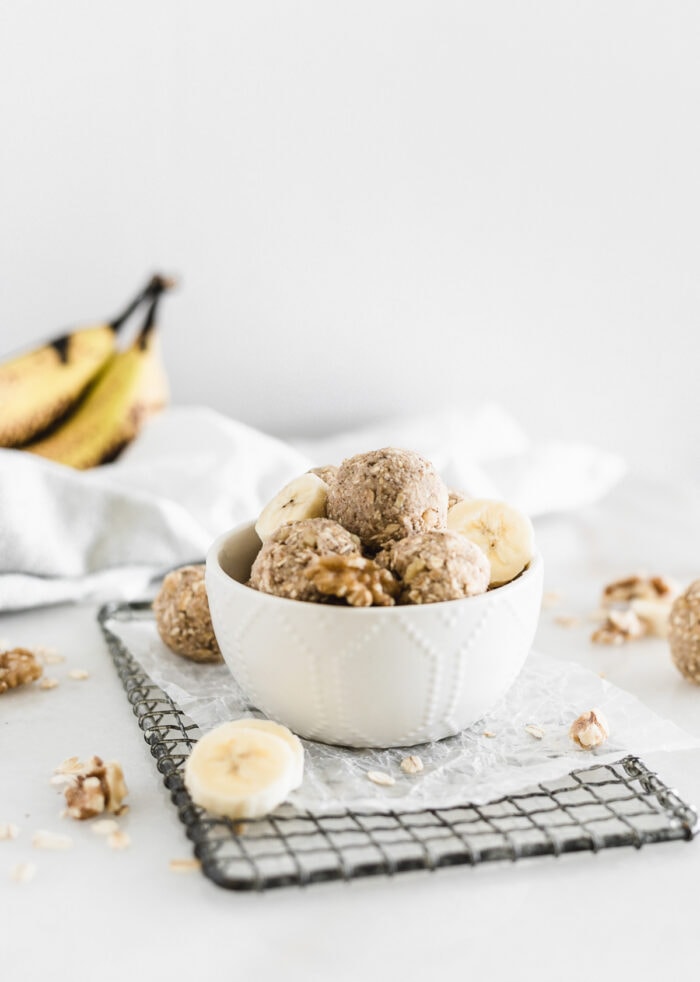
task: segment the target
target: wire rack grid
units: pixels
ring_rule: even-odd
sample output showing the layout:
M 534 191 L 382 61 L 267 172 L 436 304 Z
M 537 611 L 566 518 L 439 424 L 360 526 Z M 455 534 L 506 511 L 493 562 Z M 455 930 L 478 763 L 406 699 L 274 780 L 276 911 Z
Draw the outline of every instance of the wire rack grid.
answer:
M 631 755 L 614 764 L 577 770 L 558 781 L 548 782 L 487 804 L 404 812 L 392 810 L 358 813 L 345 810 L 319 816 L 284 805 L 267 818 L 238 822 L 215 816 L 194 804 L 184 784 L 182 767 L 198 736 L 198 728 L 149 677 L 115 631 L 119 622 L 153 617 L 150 602 L 108 604 L 99 609 L 98 620 L 129 701 L 205 875 L 220 886 L 234 890 L 257 890 L 374 875 L 391 875 L 408 870 L 435 870 L 441 867 L 550 855 L 586 850 L 594 852 L 611 847 L 635 846 L 693 838 L 698 828 L 697 813 L 638 758 Z

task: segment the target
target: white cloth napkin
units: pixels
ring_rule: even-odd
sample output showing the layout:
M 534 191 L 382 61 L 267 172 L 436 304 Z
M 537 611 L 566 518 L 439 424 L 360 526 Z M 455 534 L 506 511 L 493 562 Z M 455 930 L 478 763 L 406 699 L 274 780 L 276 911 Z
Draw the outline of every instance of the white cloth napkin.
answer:
M 626 470 L 620 457 L 579 443 L 533 445 L 516 422 L 498 406 L 485 406 L 473 413 L 453 411 L 389 420 L 327 438 L 286 443 L 204 407 L 172 407 L 155 418 L 117 461 L 88 472 L 78 472 L 19 451 L 0 449 L 0 611 L 67 601 L 135 598 L 144 594 L 150 583 L 170 567 L 202 559 L 212 539 L 227 529 L 256 516 L 263 504 L 292 477 L 315 465 L 338 463 L 348 455 L 389 445 L 416 449 L 432 460 L 449 485 L 469 494 L 504 498 L 534 516 L 577 508 L 603 497 Z

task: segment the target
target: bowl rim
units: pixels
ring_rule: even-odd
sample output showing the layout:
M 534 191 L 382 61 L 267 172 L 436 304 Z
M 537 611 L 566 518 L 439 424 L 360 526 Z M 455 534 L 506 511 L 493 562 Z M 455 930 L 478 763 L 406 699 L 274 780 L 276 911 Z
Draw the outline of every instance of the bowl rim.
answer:
M 473 606 L 493 602 L 494 596 L 501 598 L 523 588 L 536 575 L 542 573 L 543 561 L 541 553 L 536 550 L 528 566 L 514 579 L 498 587 L 473 596 L 422 604 L 409 604 L 385 606 L 354 607 L 350 605 L 323 604 L 278 596 L 254 589 L 231 576 L 221 565 L 220 556 L 222 550 L 231 538 L 254 530 L 255 521 L 246 521 L 219 535 L 212 543 L 207 551 L 205 563 L 207 572 L 215 574 L 233 590 L 256 595 L 261 601 L 280 606 L 280 610 L 285 609 L 316 611 L 333 611 L 332 616 L 368 616 L 405 616 L 409 612 L 414 615 L 421 616 L 418 612 L 447 608 L 454 609 L 455 604 L 469 602 Z

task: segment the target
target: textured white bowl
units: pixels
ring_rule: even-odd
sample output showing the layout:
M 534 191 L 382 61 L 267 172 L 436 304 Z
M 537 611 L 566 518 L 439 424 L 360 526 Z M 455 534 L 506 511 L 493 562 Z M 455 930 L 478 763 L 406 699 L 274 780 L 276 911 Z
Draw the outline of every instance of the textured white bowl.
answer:
M 302 602 L 269 595 L 244 586 L 261 543 L 251 522 L 220 536 L 209 549 L 206 566 L 206 583 L 214 630 L 227 665 L 253 705 L 305 738 L 355 747 L 408 746 L 451 736 L 477 721 L 507 692 L 523 665 L 535 633 L 542 595 L 542 561 L 538 554 L 519 579 L 482 595 L 448 602 L 380 608 L 358 608 Z

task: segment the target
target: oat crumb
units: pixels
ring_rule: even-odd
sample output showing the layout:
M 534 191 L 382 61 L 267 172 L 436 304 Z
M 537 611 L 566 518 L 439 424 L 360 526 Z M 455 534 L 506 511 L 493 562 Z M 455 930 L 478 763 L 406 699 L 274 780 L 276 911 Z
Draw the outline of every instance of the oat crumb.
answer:
M 33 848 L 55 851 L 65 851 L 73 847 L 73 841 L 70 836 L 50 832 L 43 830 L 39 830 L 33 835 L 32 844 Z
M 380 786 L 391 786 L 395 784 L 395 778 L 387 773 L 379 771 L 368 771 L 366 777 L 372 782 Z
M 119 831 L 119 824 L 113 819 L 100 819 L 93 822 L 91 826 L 93 832 L 98 835 L 109 835 Z
M 482 734 L 484 737 L 489 738 L 493 738 L 497 735 L 492 731 L 488 730 L 484 730 Z
M 536 739 L 541 740 L 545 735 L 545 730 L 538 725 L 534 724 L 526 724 L 524 727 L 525 731 Z
M 201 869 L 201 861 L 194 858 L 177 858 L 169 860 L 169 869 L 174 872 L 183 873 L 195 872 Z
M 400 766 L 403 771 L 408 774 L 414 774 L 422 771 L 424 767 L 422 760 L 418 755 L 409 755 L 402 760 Z
M 131 840 L 128 834 L 122 830 L 118 830 L 109 834 L 107 840 L 109 847 L 115 850 L 120 850 L 126 848 L 131 844 Z
M 12 840 L 17 838 L 19 834 L 19 830 L 18 826 L 12 823 L 0 824 L 0 841 L 7 840 Z
M 68 672 L 68 676 L 72 679 L 77 680 L 84 680 L 89 678 L 89 672 L 83 669 L 73 669 Z
M 572 628 L 580 626 L 581 620 L 579 617 L 571 615 L 558 615 L 553 618 L 554 623 L 565 628 Z
M 20 883 L 28 882 L 32 880 L 36 874 L 37 868 L 35 864 L 30 862 L 24 862 L 16 865 L 11 869 L 10 874 L 11 877 L 15 882 Z
M 60 664 L 65 662 L 65 656 L 58 653 L 56 649 L 41 645 L 36 645 L 31 649 L 39 661 L 45 665 L 53 665 Z
M 59 684 L 58 680 L 54 678 L 44 677 L 39 683 L 39 688 L 43 690 L 50 690 L 56 688 Z
M 559 605 L 562 601 L 562 595 L 556 591 L 548 591 L 543 594 L 542 601 L 542 609 L 550 609 Z

